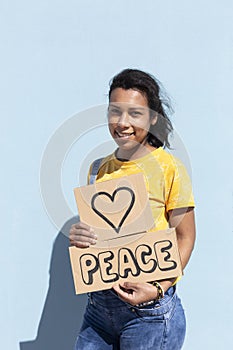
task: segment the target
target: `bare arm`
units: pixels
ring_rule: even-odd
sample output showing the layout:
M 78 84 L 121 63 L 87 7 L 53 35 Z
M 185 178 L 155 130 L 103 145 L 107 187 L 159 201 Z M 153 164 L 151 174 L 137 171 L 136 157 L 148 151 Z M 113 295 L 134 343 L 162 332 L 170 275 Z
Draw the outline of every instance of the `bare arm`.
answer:
M 176 229 L 177 239 L 180 256 L 181 260 L 182 268 L 185 268 L 191 256 L 195 241 L 196 234 L 194 208 L 181 208 L 179 209 L 175 209 L 168 212 L 169 219 L 169 223 L 170 227 L 175 227 Z M 166 280 L 160 282 L 165 291 L 174 283 L 175 279 Z
M 188 262 L 190 258 L 194 246 L 196 234 L 194 212 L 194 208 L 183 208 L 179 209 L 175 209 L 169 212 L 169 221 L 170 227 L 175 227 L 176 229 L 178 244 L 181 260 L 182 265 L 183 269 L 184 269 Z

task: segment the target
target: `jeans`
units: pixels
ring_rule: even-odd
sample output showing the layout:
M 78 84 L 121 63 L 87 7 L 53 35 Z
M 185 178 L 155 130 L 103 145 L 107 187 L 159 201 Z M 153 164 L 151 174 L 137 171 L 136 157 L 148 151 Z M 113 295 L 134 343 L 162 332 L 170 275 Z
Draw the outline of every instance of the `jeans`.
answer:
M 145 306 L 141 308 L 133 306 L 119 299 L 113 290 L 90 293 L 88 303 L 84 317 L 84 321 L 75 345 L 75 350 L 147 350 L 151 349 L 156 350 L 180 350 L 183 344 L 186 328 L 185 315 L 180 300 L 177 296 L 174 285 L 167 291 L 163 299 L 156 301 L 151 305 Z

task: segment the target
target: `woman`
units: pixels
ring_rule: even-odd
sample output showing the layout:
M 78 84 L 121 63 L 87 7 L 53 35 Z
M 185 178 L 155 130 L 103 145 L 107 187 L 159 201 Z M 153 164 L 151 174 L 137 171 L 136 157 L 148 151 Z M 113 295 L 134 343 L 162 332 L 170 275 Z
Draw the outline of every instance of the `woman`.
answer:
M 159 85 L 154 77 L 142 71 L 133 69 L 126 69 L 114 77 L 110 86 L 108 116 L 109 130 L 118 147 L 114 153 L 103 159 L 97 173 L 96 181 L 103 181 L 140 172 L 144 174 L 145 179 L 156 230 L 160 230 L 175 226 L 181 260 L 183 269 L 187 265 L 194 245 L 195 238 L 194 205 L 190 181 L 183 164 L 162 148 L 170 146 L 168 139 L 172 126 L 164 107 L 166 107 L 161 99 Z M 185 334 L 185 315 L 179 298 L 176 293 L 176 284 L 178 279 L 170 279 L 149 283 L 129 283 L 117 284 L 110 290 L 90 293 L 82 327 L 75 346 L 75 350 L 91 349 L 96 350 L 119 349 L 123 350 L 158 349 L 176 350 L 181 349 Z M 70 243 L 80 248 L 85 248 L 96 243 L 97 237 L 93 229 L 84 223 L 80 222 L 71 227 L 70 234 Z M 93 181 L 92 166 L 89 175 L 89 180 Z

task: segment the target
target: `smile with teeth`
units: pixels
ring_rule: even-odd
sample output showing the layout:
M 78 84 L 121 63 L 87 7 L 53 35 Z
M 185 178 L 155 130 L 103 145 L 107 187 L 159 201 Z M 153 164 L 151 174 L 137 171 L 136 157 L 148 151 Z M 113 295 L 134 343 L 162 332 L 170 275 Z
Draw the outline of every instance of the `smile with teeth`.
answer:
M 116 135 L 120 138 L 125 138 L 126 139 L 135 134 L 134 133 L 134 132 L 129 133 L 123 132 L 115 131 Z

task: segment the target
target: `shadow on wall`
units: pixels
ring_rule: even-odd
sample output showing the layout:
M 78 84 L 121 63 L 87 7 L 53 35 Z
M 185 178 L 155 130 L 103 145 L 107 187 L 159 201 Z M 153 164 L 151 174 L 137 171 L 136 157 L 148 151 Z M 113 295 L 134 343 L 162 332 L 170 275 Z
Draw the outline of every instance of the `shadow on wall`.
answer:
M 51 260 L 50 269 L 50 278 L 49 287 L 45 303 L 39 325 L 36 339 L 32 341 L 20 342 L 20 350 L 73 350 L 78 332 L 80 328 L 86 304 L 86 295 L 75 295 L 73 280 L 70 263 L 68 250 L 69 244 L 68 233 L 72 224 L 78 221 L 78 217 L 76 216 L 67 221 L 59 233 L 54 243 Z

